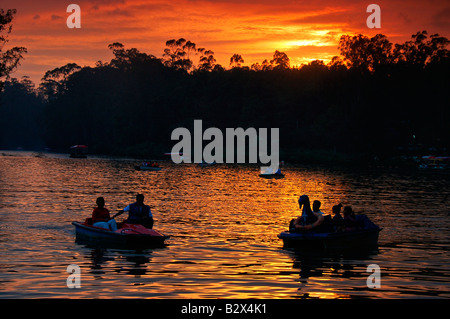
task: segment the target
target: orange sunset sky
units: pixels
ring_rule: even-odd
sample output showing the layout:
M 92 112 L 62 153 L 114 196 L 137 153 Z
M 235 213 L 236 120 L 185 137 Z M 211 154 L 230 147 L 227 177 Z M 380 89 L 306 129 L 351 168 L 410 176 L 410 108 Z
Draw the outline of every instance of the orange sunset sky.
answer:
M 72 62 L 85 66 L 93 66 L 98 59 L 107 62 L 113 57 L 107 46 L 112 42 L 122 42 L 127 49 L 133 47 L 161 58 L 167 40 L 182 37 L 214 52 L 218 63 L 229 68 L 229 58 L 235 53 L 241 54 L 247 66 L 265 59 L 270 60 L 275 50 L 286 52 L 291 60 L 291 65 L 298 65 L 317 59 L 328 60 L 338 54 L 337 45 L 341 34 L 362 33 L 369 36 L 379 33 L 386 34 L 392 43 L 401 43 L 409 39 L 411 35 L 421 30 L 427 30 L 431 35 L 435 32 L 450 39 L 450 0 L 409 1 L 405 0 L 373 1 L 348 0 L 302 1 L 280 0 L 123 0 L 1 0 L 0 7 L 6 10 L 14 7 L 17 11 L 7 47 L 24 46 L 29 50 L 19 68 L 12 76 L 17 77 L 28 75 L 37 85 L 47 70 Z M 65 11 L 71 2 L 81 6 L 81 29 L 68 29 L 66 19 L 70 14 Z M 371 2 L 381 6 L 381 29 L 368 29 L 366 19 L 370 14 L 365 11 Z

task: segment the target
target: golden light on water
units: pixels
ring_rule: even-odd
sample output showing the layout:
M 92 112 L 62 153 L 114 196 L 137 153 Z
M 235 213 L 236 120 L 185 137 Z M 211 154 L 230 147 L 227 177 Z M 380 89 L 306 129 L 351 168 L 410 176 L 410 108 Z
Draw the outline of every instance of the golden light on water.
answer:
M 97 297 L 144 298 L 351 298 L 356 297 L 414 295 L 416 291 L 433 293 L 444 291 L 447 253 L 439 248 L 445 245 L 446 219 L 438 214 L 428 219 L 416 208 L 423 204 L 431 207 L 446 198 L 433 199 L 434 193 L 445 197 L 445 182 L 427 174 L 422 181 L 415 176 L 372 173 L 356 170 L 337 170 L 288 166 L 284 168 L 286 178 L 279 180 L 267 180 L 258 177 L 260 167 L 224 165 L 202 168 L 195 165 L 177 165 L 161 163 L 163 169 L 158 172 L 134 171 L 134 161 L 93 158 L 81 160 L 68 158 L 64 155 L 38 156 L 1 156 L 0 212 L 3 261 L 1 267 L 7 279 L 3 285 L 4 296 L 58 297 L 87 298 Z M 309 254 L 284 249 L 276 234 L 287 229 L 290 219 L 300 215 L 297 200 L 301 194 L 308 194 L 311 200 L 321 200 L 323 213 L 330 213 L 332 206 L 338 203 L 352 205 L 356 211 L 363 211 L 384 229 L 381 234 L 382 250 L 353 255 L 323 255 L 313 251 Z M 94 248 L 75 243 L 72 221 L 82 221 L 91 214 L 97 196 L 103 196 L 110 211 L 114 212 L 133 201 L 136 193 L 144 193 L 155 218 L 155 228 L 169 236 L 168 247 L 141 251 Z M 383 292 L 366 288 L 367 263 L 383 264 Z M 82 290 L 64 289 L 67 264 L 78 264 L 82 271 Z M 425 249 L 430 232 L 412 226 L 425 219 L 431 230 L 433 241 L 432 253 Z M 424 263 L 413 263 L 412 257 L 418 260 L 428 258 L 426 268 L 413 273 L 402 264 L 402 259 L 419 270 Z M 409 195 L 414 188 L 422 193 L 420 199 Z M 400 232 L 398 227 L 407 228 L 408 232 Z M 422 202 L 429 197 L 431 202 Z

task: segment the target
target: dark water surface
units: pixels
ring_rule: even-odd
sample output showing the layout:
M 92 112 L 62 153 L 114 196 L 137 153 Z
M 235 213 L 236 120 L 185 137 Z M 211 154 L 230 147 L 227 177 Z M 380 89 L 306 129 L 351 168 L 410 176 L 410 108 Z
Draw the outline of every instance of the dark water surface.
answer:
M 279 180 L 267 180 L 258 177 L 259 167 L 218 165 L 204 168 L 193 165 L 175 165 L 168 162 L 162 162 L 163 171 L 155 172 L 134 171 L 133 166 L 139 162 L 131 160 L 102 158 L 72 159 L 64 155 L 0 151 L 0 298 L 291 298 L 429 298 L 450 298 L 449 223 L 450 173 L 445 171 L 398 170 L 390 169 L 336 169 L 287 166 L 284 170 L 286 178 Z M 308 194 L 310 198 L 322 201 L 322 211 L 329 213 L 332 206 L 340 202 L 366 214 L 382 228 L 378 250 L 350 253 L 302 253 L 283 249 L 277 234 L 286 229 L 289 220 L 299 214 L 297 200 L 300 194 Z M 155 228 L 170 236 L 167 247 L 140 251 L 90 248 L 76 243 L 72 221 L 81 221 L 90 216 L 97 196 L 104 196 L 108 207 L 112 213 L 132 202 L 137 192 L 146 194 L 146 203 L 151 206 L 155 220 Z M 81 288 L 69 289 L 66 284 L 67 268 L 71 263 L 81 267 Z M 366 287 L 369 264 L 377 264 L 381 269 L 381 288 L 373 289 Z

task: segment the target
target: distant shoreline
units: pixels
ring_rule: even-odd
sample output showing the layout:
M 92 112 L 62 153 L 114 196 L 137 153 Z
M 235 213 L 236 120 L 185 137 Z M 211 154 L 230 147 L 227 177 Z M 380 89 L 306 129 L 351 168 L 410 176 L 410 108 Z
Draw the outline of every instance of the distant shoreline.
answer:
M 398 155 L 383 159 L 365 154 L 361 155 L 342 153 L 329 150 L 289 150 L 291 151 L 280 150 L 280 160 L 284 162 L 286 167 L 293 165 L 303 165 L 316 167 L 349 167 L 372 168 L 376 167 L 405 168 L 418 168 L 419 164 L 417 160 L 421 155 L 414 156 Z M 171 161 L 171 157 L 162 153 L 143 152 L 139 154 L 111 153 L 89 152 L 88 157 L 110 158 L 123 160 L 138 161 L 144 160 Z M 62 150 L 45 150 L 33 148 L 27 149 L 6 149 L 0 149 L 0 156 L 15 156 L 12 154 L 8 154 L 8 152 L 36 153 L 34 157 L 39 157 L 43 154 L 56 154 L 69 157 L 69 152 Z M 224 165 L 251 165 L 258 166 L 263 163 L 217 163 Z

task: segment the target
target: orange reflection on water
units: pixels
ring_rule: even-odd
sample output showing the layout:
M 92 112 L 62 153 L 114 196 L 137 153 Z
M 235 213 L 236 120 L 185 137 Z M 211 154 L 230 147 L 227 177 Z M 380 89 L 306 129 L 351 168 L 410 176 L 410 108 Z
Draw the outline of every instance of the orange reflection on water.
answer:
M 284 168 L 285 178 L 276 181 L 259 178 L 259 167 L 219 165 L 203 168 L 193 165 L 176 165 L 163 161 L 159 172 L 135 171 L 133 160 L 96 158 L 71 159 L 64 155 L 17 155 L 0 157 L 0 233 L 2 261 L 0 268 L 5 277 L 2 287 L 3 297 L 21 297 L 174 298 L 344 298 L 375 296 L 415 295 L 422 289 L 432 294 L 445 290 L 448 258 L 442 251 L 447 220 L 440 217 L 438 208 L 432 219 L 426 219 L 430 232 L 416 226 L 426 217 L 417 208 L 416 197 L 406 197 L 409 191 L 416 189 L 426 194 L 419 199 L 431 208 L 433 203 L 446 203 L 445 180 L 438 177 L 397 176 L 367 173 L 358 171 L 342 172 L 326 169 L 288 166 Z M 382 250 L 354 256 L 299 253 L 283 249 L 277 234 L 287 229 L 289 221 L 300 214 L 297 201 L 301 194 L 308 194 L 311 200 L 321 200 L 323 213 L 330 213 L 332 206 L 340 202 L 353 205 L 356 211 L 363 210 L 389 234 L 386 238 L 381 233 L 381 241 L 393 243 Z M 75 243 L 72 221 L 82 221 L 91 214 L 97 196 L 105 196 L 107 207 L 113 212 L 132 202 L 137 193 L 144 193 L 155 217 L 155 228 L 170 236 L 168 247 L 141 251 L 90 248 Z M 366 266 L 370 263 L 381 263 L 385 272 L 383 291 L 366 289 Z M 65 287 L 66 266 L 77 263 L 82 269 L 82 289 L 70 290 Z M 410 241 L 409 245 L 398 246 L 396 242 Z M 385 213 L 382 205 L 389 205 L 389 212 Z M 426 270 L 420 270 L 426 259 Z M 432 234 L 433 242 L 426 241 Z M 394 230 L 392 220 L 396 221 Z

